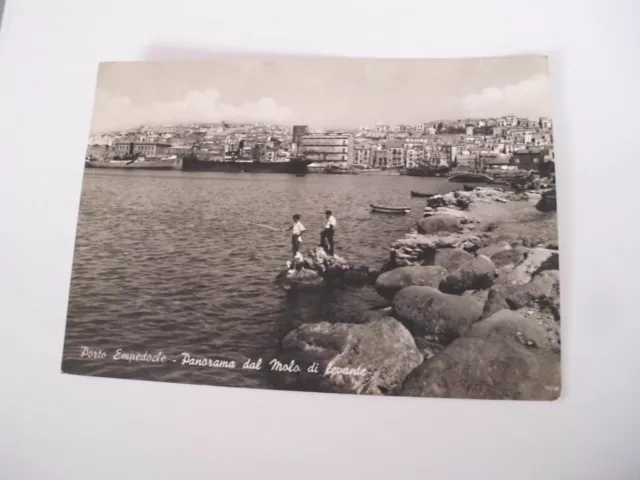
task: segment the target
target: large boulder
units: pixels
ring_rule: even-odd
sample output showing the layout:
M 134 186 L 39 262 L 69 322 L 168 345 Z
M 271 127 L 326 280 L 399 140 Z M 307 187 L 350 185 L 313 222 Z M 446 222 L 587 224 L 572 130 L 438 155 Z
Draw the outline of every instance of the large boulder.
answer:
M 483 338 L 487 339 L 492 338 L 498 338 L 501 340 L 512 339 L 516 339 L 527 346 L 540 348 L 553 349 L 557 348 L 556 339 L 549 335 L 544 325 L 528 318 L 516 311 L 506 309 L 497 312 L 490 316 L 474 324 L 465 336 Z
M 408 233 L 403 237 L 395 241 L 391 246 L 391 250 L 390 259 L 394 266 L 399 267 L 406 267 L 412 265 L 432 265 L 438 249 L 449 249 L 454 248 L 472 251 L 477 249 L 480 245 L 482 241 L 478 236 L 461 233 L 441 236 L 435 235 L 425 235 L 414 233 Z
M 507 299 L 512 292 L 516 291 L 520 287 L 516 286 L 498 284 L 489 289 L 487 298 L 484 304 L 482 315 L 482 319 L 489 317 L 499 311 L 506 309 L 510 309 Z
M 468 290 L 462 293 L 463 298 L 464 297 L 469 296 L 476 299 L 478 301 L 483 305 L 486 303 L 490 290 L 486 289 L 483 290 Z
M 535 274 L 545 270 L 559 269 L 559 256 L 557 251 L 541 248 L 533 248 L 528 250 L 518 262 L 512 267 L 508 265 L 503 266 L 500 270 L 500 283 L 523 285 L 529 283 Z
M 505 241 L 500 241 L 502 242 L 495 243 L 479 249 L 476 253 L 479 255 L 484 255 L 492 259 L 493 255 L 494 255 L 500 252 L 506 251 L 512 249 L 511 245 Z
M 353 286 L 358 286 L 369 285 L 374 283 L 380 272 L 365 266 L 359 266 L 350 268 L 344 272 L 343 279 L 345 284 Z
M 315 270 L 316 270 L 320 273 L 335 274 L 349 270 L 351 265 L 343 258 L 337 255 L 328 255 L 322 247 L 316 247 L 308 253 L 308 258 L 311 262 Z
M 519 284 L 500 284 L 496 285 L 490 289 L 483 311 L 482 317 L 486 318 L 501 310 L 506 309 L 516 310 L 528 307 L 541 311 L 549 312 L 559 319 L 560 314 L 559 293 L 559 271 L 555 270 L 545 270 L 536 275 L 529 283 L 523 285 Z
M 557 211 L 556 188 L 543 192 L 540 199 L 536 205 L 536 209 L 542 212 L 546 212 Z
M 436 251 L 433 260 L 433 264 L 436 265 L 441 266 L 450 272 L 456 270 L 465 264 L 471 262 L 475 256 L 464 250 L 456 248 L 450 248 L 448 249 L 440 249 Z
M 450 234 L 441 236 L 435 235 L 426 235 L 413 233 L 409 233 L 400 239 L 396 240 L 391 246 L 390 260 L 396 267 L 400 266 L 421 265 L 429 265 L 433 264 L 437 249 L 446 249 L 457 248 L 470 251 L 476 250 L 481 244 L 481 239 L 477 236 L 464 233 Z
M 407 396 L 483 399 L 539 400 L 555 400 L 560 396 L 561 382 L 560 357 L 558 352 L 548 347 L 546 335 L 533 325 L 528 325 L 525 319 L 514 312 L 499 312 L 495 315 L 475 324 L 465 337 L 459 338 L 413 371 L 405 381 L 398 395 Z
M 464 228 L 460 218 L 452 215 L 437 214 L 424 218 L 416 223 L 416 229 L 417 233 L 422 234 L 435 234 L 440 232 L 453 233 L 461 232 Z
M 468 223 L 474 221 L 474 219 L 470 212 L 461 210 L 455 208 L 447 207 L 439 207 L 434 210 L 434 215 L 444 215 L 453 216 L 461 219 L 463 224 Z M 430 208 L 429 206 L 425 208 Z
M 452 294 L 461 294 L 467 290 L 481 290 L 489 288 L 493 285 L 495 279 L 496 273 L 494 265 L 488 257 L 481 255 L 455 269 L 448 276 L 442 280 L 439 287 L 442 292 Z
M 542 311 L 548 311 L 558 318 L 560 313 L 559 295 L 560 283 L 559 270 L 545 270 L 537 275 L 527 284 L 511 293 L 507 298 L 507 302 L 512 309 L 519 309 L 530 306 L 535 306 Z
M 293 290 L 301 290 L 312 289 L 323 286 L 325 283 L 323 278 L 317 271 L 306 268 L 302 268 L 301 270 L 290 270 L 280 273 L 276 278 L 276 283 L 283 287 L 286 291 Z
M 341 393 L 374 394 L 385 395 L 396 393 L 409 373 L 424 360 L 408 330 L 392 317 L 375 318 L 364 324 L 334 324 L 326 322 L 302 325 L 287 334 L 282 341 L 282 353 L 276 363 L 267 366 L 278 383 L 284 387 L 302 390 Z M 317 372 L 309 371 L 313 365 L 317 366 Z
M 440 266 L 410 266 L 406 267 L 400 267 L 382 274 L 377 278 L 375 286 L 378 293 L 391 301 L 397 292 L 406 287 L 414 285 L 423 286 L 429 286 L 437 288 L 443 278 L 445 278 L 448 274 L 447 270 Z
M 466 333 L 473 323 L 479 319 L 482 312 L 482 303 L 470 296 L 466 297 L 446 294 L 432 287 L 410 286 L 398 292 L 395 296 L 393 302 L 393 310 L 396 316 L 411 332 L 415 337 L 424 337 L 443 345 L 448 344 L 454 339 Z
M 507 267 L 512 269 L 517 264 L 523 261 L 526 257 L 529 251 L 529 248 L 518 246 L 513 248 L 500 250 L 490 255 L 491 260 L 497 268 Z

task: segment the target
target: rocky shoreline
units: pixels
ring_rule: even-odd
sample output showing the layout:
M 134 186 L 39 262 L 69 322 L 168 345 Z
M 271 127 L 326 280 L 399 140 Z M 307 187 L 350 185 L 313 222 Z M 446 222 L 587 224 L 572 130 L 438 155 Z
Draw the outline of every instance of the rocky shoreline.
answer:
M 303 270 L 281 274 L 277 281 L 288 290 L 338 285 L 356 286 L 373 285 L 379 295 L 388 301 L 388 307 L 366 312 L 351 323 L 325 322 L 299 325 L 285 335 L 281 342 L 280 360 L 285 363 L 294 362 L 302 366 L 319 364 L 319 374 L 309 374 L 303 367 L 299 373 L 280 373 L 276 380 L 282 388 L 327 392 L 381 395 L 490 399 L 553 400 L 560 396 L 560 346 L 559 259 L 555 211 L 540 205 L 545 192 L 513 193 L 494 188 L 478 187 L 470 191 L 457 191 L 427 199 L 423 218 L 390 246 L 389 260 L 379 270 L 352 266 L 341 257 L 328 257 L 319 247 L 308 254 Z

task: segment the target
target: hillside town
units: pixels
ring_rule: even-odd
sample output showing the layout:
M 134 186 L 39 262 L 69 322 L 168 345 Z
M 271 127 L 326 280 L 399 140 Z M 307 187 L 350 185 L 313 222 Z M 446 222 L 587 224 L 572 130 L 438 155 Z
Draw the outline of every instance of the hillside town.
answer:
M 403 171 L 425 168 L 441 168 L 478 171 L 493 169 L 541 170 L 541 165 L 555 161 L 551 118 L 545 117 L 530 119 L 511 115 L 497 118 L 468 119 L 434 121 L 415 125 L 389 125 L 379 124 L 354 130 L 313 130 L 304 125 L 289 126 L 231 123 L 149 126 L 106 134 L 94 134 L 90 137 L 87 155 L 89 159 L 120 159 L 132 154 L 152 159 L 193 155 L 200 161 L 219 162 L 238 160 L 250 160 L 256 162 L 287 162 L 298 157 L 311 161 L 310 170 L 330 167 L 356 171 L 397 169 Z

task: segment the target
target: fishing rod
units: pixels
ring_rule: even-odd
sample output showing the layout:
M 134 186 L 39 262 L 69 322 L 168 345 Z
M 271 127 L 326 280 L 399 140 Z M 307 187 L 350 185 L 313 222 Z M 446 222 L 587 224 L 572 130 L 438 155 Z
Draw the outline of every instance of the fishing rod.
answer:
M 258 226 L 272 230 L 282 232 L 283 230 L 284 229 L 279 229 L 271 226 L 257 223 L 253 222 L 245 221 L 241 220 L 241 222 L 253 225 Z

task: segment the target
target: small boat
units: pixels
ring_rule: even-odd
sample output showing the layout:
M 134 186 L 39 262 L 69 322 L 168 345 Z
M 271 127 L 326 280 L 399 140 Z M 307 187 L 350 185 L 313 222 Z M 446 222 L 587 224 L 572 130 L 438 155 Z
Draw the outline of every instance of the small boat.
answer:
M 410 193 L 412 198 L 413 197 L 427 198 L 435 196 L 437 194 L 431 193 L 423 193 L 415 191 L 411 191 Z
M 370 204 L 370 209 L 371 207 L 372 212 L 377 213 L 403 214 L 409 214 L 412 208 L 407 207 L 391 207 L 378 205 Z

